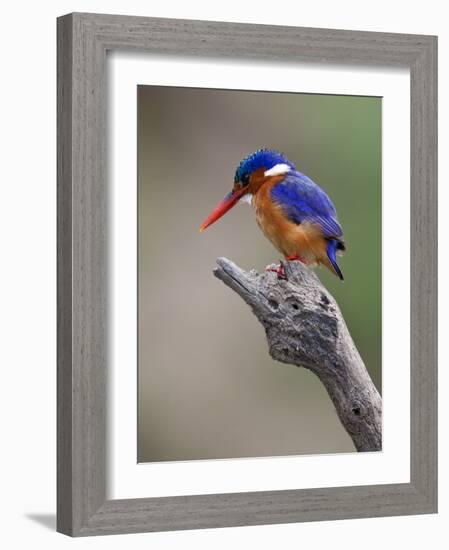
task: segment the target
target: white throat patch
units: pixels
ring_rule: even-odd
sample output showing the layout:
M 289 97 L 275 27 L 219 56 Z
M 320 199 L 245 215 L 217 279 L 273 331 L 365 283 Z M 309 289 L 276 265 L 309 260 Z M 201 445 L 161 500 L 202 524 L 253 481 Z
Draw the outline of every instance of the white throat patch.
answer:
M 251 205 L 252 205 L 252 196 L 250 193 L 246 193 L 248 194 L 243 195 L 240 200 L 239 202 L 241 203 L 245 203 Z
M 286 173 L 290 171 L 291 167 L 287 164 L 281 163 L 282 164 L 277 164 L 270 169 L 264 172 L 264 176 L 274 176 Z

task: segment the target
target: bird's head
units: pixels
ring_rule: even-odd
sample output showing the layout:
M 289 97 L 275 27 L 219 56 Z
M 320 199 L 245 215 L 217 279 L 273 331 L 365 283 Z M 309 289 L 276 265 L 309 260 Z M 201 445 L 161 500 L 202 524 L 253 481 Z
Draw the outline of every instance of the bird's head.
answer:
M 235 172 L 233 189 L 229 192 L 200 226 L 200 231 L 202 231 L 220 218 L 245 196 L 249 196 L 255 193 L 259 189 L 261 184 L 268 178 L 285 174 L 289 171 L 295 169 L 295 165 L 291 162 L 281 153 L 277 151 L 268 149 L 260 149 L 246 157 L 241 161 Z

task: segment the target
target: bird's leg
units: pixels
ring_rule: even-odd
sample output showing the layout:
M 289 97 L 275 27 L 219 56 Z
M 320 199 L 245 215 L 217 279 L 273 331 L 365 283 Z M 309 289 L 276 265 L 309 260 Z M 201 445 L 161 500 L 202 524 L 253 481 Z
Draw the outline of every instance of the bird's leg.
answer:
M 289 280 L 286 273 L 284 264 L 282 260 L 280 260 L 279 266 L 275 267 L 271 266 L 267 266 L 266 271 L 275 272 L 278 276 L 278 280 Z M 302 257 L 298 255 L 285 256 L 287 261 L 299 261 L 304 264 L 307 265 L 308 262 Z
M 299 261 L 302 263 L 307 265 L 308 262 L 302 257 L 298 255 L 292 255 L 286 257 L 287 261 Z
M 271 266 L 272 265 L 267 266 L 266 271 L 268 271 L 273 272 L 277 274 L 279 280 L 288 280 L 286 275 L 284 263 L 280 260 L 279 266 L 275 267 Z
M 277 273 L 278 279 L 283 280 L 288 280 L 286 273 L 284 264 L 282 260 L 280 260 L 279 266 L 275 267 L 271 266 L 272 265 L 267 266 L 266 271 L 269 271 Z M 301 256 L 294 254 L 296 255 L 291 255 L 285 257 L 287 261 L 299 261 L 307 266 L 307 260 Z

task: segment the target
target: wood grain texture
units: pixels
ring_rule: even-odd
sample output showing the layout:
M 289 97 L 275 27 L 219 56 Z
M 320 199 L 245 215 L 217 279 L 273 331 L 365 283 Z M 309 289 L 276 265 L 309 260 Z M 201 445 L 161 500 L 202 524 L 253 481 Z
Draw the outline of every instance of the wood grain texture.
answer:
M 336 301 L 324 287 L 314 272 L 299 262 L 284 262 L 287 280 L 278 280 L 277 274 L 270 272 L 260 274 L 255 271 L 246 272 L 225 258 L 218 258 L 214 274 L 241 297 L 250 307 L 265 329 L 270 355 L 276 360 L 308 369 L 316 375 L 325 387 L 333 403 L 342 424 L 352 439 L 357 451 L 380 451 L 382 447 L 382 401 L 356 348 Z
M 58 19 L 58 511 L 58 530 L 73 536 L 306 521 L 433 512 L 437 509 L 437 452 L 436 261 L 437 257 L 436 134 L 436 37 L 428 36 L 146 18 L 91 14 L 71 14 Z M 142 499 L 107 501 L 106 496 L 106 394 L 108 354 L 107 250 L 108 232 L 106 153 L 106 54 L 108 50 L 134 50 L 139 52 L 208 57 L 245 58 L 294 62 L 303 61 L 400 66 L 409 67 L 411 72 L 411 259 L 411 481 L 405 484 Z
M 72 213 L 71 173 L 72 159 L 71 137 L 72 119 L 72 103 L 71 99 L 72 83 L 72 58 L 70 54 L 73 40 L 71 20 L 67 17 L 58 21 L 57 69 L 58 73 L 57 84 L 58 105 L 57 110 L 58 155 L 57 166 L 57 248 L 58 252 L 57 273 L 57 314 L 58 322 L 57 345 L 57 496 L 58 505 L 57 529 L 62 532 L 70 533 L 72 529 L 73 507 L 72 474 L 72 458 L 73 454 L 72 427 L 73 396 L 71 375 L 72 355 L 72 235 L 71 227 Z

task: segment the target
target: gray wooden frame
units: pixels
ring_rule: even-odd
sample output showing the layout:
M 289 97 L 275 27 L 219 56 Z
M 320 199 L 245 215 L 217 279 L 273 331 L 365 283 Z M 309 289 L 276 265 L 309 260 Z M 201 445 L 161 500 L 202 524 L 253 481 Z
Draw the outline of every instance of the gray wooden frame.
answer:
M 437 511 L 437 38 L 428 36 L 193 21 L 76 13 L 58 18 L 58 452 L 57 531 L 74 536 L 202 528 L 430 513 Z M 411 74 L 411 483 L 364 486 L 120 500 L 106 500 L 106 465 L 107 279 L 106 89 L 106 53 L 110 49 L 167 54 L 399 66 L 409 67 Z

